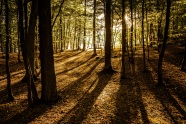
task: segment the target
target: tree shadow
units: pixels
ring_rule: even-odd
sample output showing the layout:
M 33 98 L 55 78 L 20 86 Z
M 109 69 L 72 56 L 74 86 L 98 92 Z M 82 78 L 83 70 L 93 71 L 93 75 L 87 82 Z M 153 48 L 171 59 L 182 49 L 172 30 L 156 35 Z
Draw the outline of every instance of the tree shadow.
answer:
M 140 119 L 139 114 L 141 115 L 141 119 L 143 122 L 144 123 L 149 123 L 149 121 L 146 110 L 145 109 L 144 104 L 142 98 L 141 90 L 139 85 L 137 81 L 136 81 L 133 76 L 133 79 L 129 77 L 128 76 L 125 80 L 121 80 L 120 83 L 120 87 L 117 94 L 116 103 L 116 112 L 115 114 L 116 116 L 113 122 L 113 123 L 120 124 L 121 124 L 139 123 Z
M 23 92 L 27 92 L 27 83 L 23 83 L 19 81 L 17 82 L 12 85 L 11 84 L 12 92 L 13 96 L 16 96 L 22 94 Z M 7 101 L 7 95 L 6 97 L 7 91 L 6 87 L 5 89 L 0 91 L 0 94 L 2 94 L 4 95 L 1 95 L 0 104 L 6 103 L 10 101 Z M 38 80 L 37 82 L 35 82 L 36 87 L 40 84 Z
M 155 83 L 153 78 L 151 74 L 150 73 L 146 73 L 148 74 L 142 76 L 146 79 L 150 78 L 149 79 L 151 82 L 147 84 L 147 82 L 145 82 L 148 89 L 154 94 L 156 99 L 159 100 L 164 109 L 167 113 L 174 123 L 178 123 L 181 120 L 186 118 L 186 113 L 183 108 L 182 108 L 178 102 L 172 95 L 169 90 L 165 87 L 161 87 L 157 85 L 154 85 Z M 178 115 L 176 115 L 172 109 L 174 108 L 180 113 L 182 117 L 178 117 Z
M 84 64 L 85 64 L 89 61 L 95 57 L 93 56 L 90 57 L 85 61 L 81 63 L 80 64 L 75 66 L 76 67 L 72 67 L 69 69 L 56 73 L 56 75 L 59 75 L 67 72 L 79 67 L 83 65 Z M 74 60 L 73 59 L 73 61 L 74 61 Z
M 93 92 L 88 93 L 88 90 L 79 101 L 75 107 L 66 114 L 64 118 L 63 118 L 59 121 L 57 122 L 60 123 L 82 123 L 83 121 L 86 117 L 92 108 L 92 107 L 96 100 L 103 90 L 105 86 L 106 86 L 113 75 L 113 73 L 111 74 L 103 74 L 99 73 L 98 76 L 98 82 L 95 87 L 92 91 Z M 95 81 L 94 81 L 90 87 L 87 89 L 89 89 L 94 85 Z
M 4 121 L 0 121 L 1 124 L 25 124 L 31 122 L 38 117 L 47 111 L 47 110 L 52 108 L 52 106 L 51 105 L 47 105 L 41 104 L 42 105 L 38 105 L 31 108 L 27 108 L 21 112 L 15 115 L 9 119 Z M 21 103 L 23 104 L 27 101 L 25 100 Z
M 184 49 L 181 47 L 179 47 L 175 45 L 170 45 L 172 46 L 168 46 L 166 50 L 168 52 L 165 53 L 166 55 L 164 58 L 165 61 L 169 62 L 174 65 L 181 68 L 182 60 L 184 55 L 185 49 Z
M 167 77 L 163 77 L 165 78 L 163 79 L 165 84 L 167 88 L 173 92 L 175 96 L 176 95 L 183 103 L 186 103 L 186 98 L 184 94 L 186 94 L 186 90 L 185 89 L 181 84 L 182 83 L 176 83 L 178 82 L 174 79 L 173 78 L 171 79 Z M 153 61 L 149 61 L 149 64 L 151 68 L 153 68 L 154 71 L 157 72 L 157 68 L 155 64 L 157 64 L 152 62 Z M 152 75 L 151 76 L 152 78 Z
M 67 59 L 71 58 L 75 56 L 77 56 L 82 53 L 83 53 L 83 51 L 79 51 L 79 52 L 75 54 L 71 54 L 74 52 L 72 51 L 69 56 L 65 55 L 65 59 L 63 56 L 64 55 L 62 55 L 55 57 L 53 58 L 55 58 L 55 62 L 65 61 Z

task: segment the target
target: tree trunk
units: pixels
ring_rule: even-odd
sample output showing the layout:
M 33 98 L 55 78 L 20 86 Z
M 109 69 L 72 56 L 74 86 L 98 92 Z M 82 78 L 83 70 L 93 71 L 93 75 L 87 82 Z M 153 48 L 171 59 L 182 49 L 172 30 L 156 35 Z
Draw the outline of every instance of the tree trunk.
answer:
M 167 6 L 166 17 L 166 21 L 164 33 L 164 37 L 163 42 L 159 56 L 158 67 L 158 84 L 161 85 L 165 85 L 163 83 L 162 68 L 162 63 L 164 55 L 165 50 L 166 48 L 166 44 L 168 37 L 169 24 L 170 18 L 170 14 L 171 0 L 167 0 Z
M 148 12 L 146 4 L 146 0 L 145 3 L 146 12 L 146 16 L 147 30 L 147 34 L 146 38 L 147 48 L 148 52 L 147 50 L 148 54 L 148 57 L 147 57 L 149 61 L 149 51 L 150 53 L 149 48 L 149 40 L 148 42 L 149 38 L 149 28 L 148 24 L 149 26 L 148 21 Z
M 111 0 L 106 0 L 106 15 L 105 20 L 106 34 L 105 49 L 105 66 L 103 71 L 107 73 L 113 72 L 113 70 L 111 64 L 111 38 L 112 40 L 111 31 Z
M 18 63 L 21 63 L 21 57 L 20 59 L 21 54 L 20 47 L 20 37 L 19 24 L 19 20 L 17 25 L 18 27 L 17 26 L 18 29 L 17 34 L 18 38 L 17 42 L 18 52 Z M 19 19 L 19 6 L 17 9 L 17 19 Z
M 60 16 L 60 38 L 61 48 L 61 52 L 63 52 L 63 34 L 62 30 L 63 26 L 61 25 L 63 25 L 62 20 L 62 13 Z
M 84 33 L 83 46 L 83 51 L 85 51 L 86 47 L 86 0 L 83 2 L 85 2 L 85 6 L 84 15 Z
M 96 43 L 95 45 L 96 35 L 95 37 L 96 34 L 95 29 L 96 31 L 96 27 L 95 24 L 96 26 L 95 20 L 96 22 L 96 15 L 95 17 L 96 13 L 96 0 L 94 0 L 94 6 L 93 19 L 93 41 L 92 45 L 93 43 L 93 48 L 94 52 L 93 55 L 97 55 L 96 50 Z
M 51 103 L 56 102 L 57 98 L 56 78 L 56 77 L 54 69 L 54 61 L 53 52 L 52 41 L 52 37 L 51 18 L 51 4 L 50 0 L 39 0 L 39 28 L 40 44 L 40 48 L 41 66 L 41 77 L 42 85 L 41 98 L 44 103 Z
M 2 32 L 2 20 L 3 22 L 2 17 L 3 4 L 3 0 L 0 1 L 1 2 L 0 15 L 0 32 Z M 1 51 L 0 52 L 2 52 L 2 58 L 3 56 L 3 46 L 2 33 L 0 33 L 0 42 L 1 46 L 0 47 L 1 47 Z
M 143 51 L 143 72 L 147 71 L 146 70 L 146 66 L 145 55 L 145 50 L 144 37 L 144 0 L 142 0 L 142 37 Z
M 5 2 L 5 19 L 6 33 L 6 67 L 7 81 L 7 88 L 8 100 L 12 100 L 10 101 L 14 100 L 14 98 L 11 91 L 11 80 L 9 66 L 9 41 L 10 43 L 9 38 L 9 13 L 8 0 L 3 1 Z
M 79 28 L 78 37 L 78 41 L 77 46 L 78 44 L 77 48 L 79 50 L 80 49 L 80 45 L 81 35 L 81 17 L 79 20 Z
M 125 58 L 126 44 L 126 28 L 125 13 L 125 0 L 122 0 L 122 67 L 121 74 L 121 78 L 126 78 L 125 69 Z
M 26 36 L 27 42 L 26 40 L 27 48 L 27 54 L 28 52 L 27 56 L 29 55 L 28 59 L 29 59 L 30 70 L 29 74 L 30 73 L 32 77 L 30 78 L 32 79 L 31 84 L 31 90 L 33 94 L 33 102 L 38 102 L 39 100 L 35 86 L 33 76 L 34 78 L 34 55 L 35 39 L 35 29 L 37 20 L 38 10 L 38 0 L 36 0 L 32 1 L 32 3 L 30 16 L 29 23 L 28 32 Z
M 134 59 L 133 55 L 134 57 L 133 48 L 133 0 L 130 0 L 130 4 L 131 16 L 131 26 L 130 35 L 131 33 L 130 38 L 130 46 L 131 44 L 130 48 L 131 54 L 131 59 L 130 57 L 131 64 L 134 64 Z

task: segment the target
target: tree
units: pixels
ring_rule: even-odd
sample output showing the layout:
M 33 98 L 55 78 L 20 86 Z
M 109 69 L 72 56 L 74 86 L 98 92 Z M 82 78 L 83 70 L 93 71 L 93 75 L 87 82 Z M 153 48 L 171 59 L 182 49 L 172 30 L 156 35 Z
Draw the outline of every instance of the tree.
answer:
M 9 13 L 8 0 L 4 0 L 5 4 L 4 2 L 5 6 L 5 19 L 6 33 L 6 67 L 7 81 L 7 88 L 8 100 L 12 100 L 10 101 L 14 100 L 14 98 L 12 94 L 11 87 L 11 79 L 9 67 L 9 46 L 10 40 L 9 42 L 10 37 L 9 32 Z
M 3 4 L 3 0 L 0 1 L 1 4 L 0 8 L 1 6 L 0 11 L 0 42 L 1 46 L 0 46 L 2 54 L 2 58 L 3 56 L 3 41 L 2 36 L 3 38 L 2 31 L 2 20 L 3 22 L 2 18 Z
M 170 17 L 169 19 L 170 15 L 171 1 L 172 0 L 167 0 L 166 16 L 166 22 L 164 32 L 164 37 L 163 42 L 159 56 L 158 65 L 158 84 L 162 86 L 163 85 L 164 85 L 163 81 L 162 70 L 162 63 L 166 47 L 166 43 L 168 38 L 168 33 L 169 27 Z
M 29 28 L 29 30 L 30 36 L 27 38 L 31 38 L 28 41 L 25 38 L 24 40 L 25 36 L 25 33 L 28 37 L 29 34 L 27 34 L 24 32 L 23 23 L 23 5 L 22 0 L 18 0 L 19 17 L 19 25 L 20 41 L 21 45 L 22 53 L 23 58 L 26 71 L 26 74 L 24 78 L 27 79 L 28 96 L 28 103 L 30 107 L 31 105 L 32 107 L 33 103 L 37 103 L 39 100 L 35 86 L 33 78 L 33 73 L 30 62 L 31 61 L 28 56 L 29 50 L 32 48 L 28 49 L 30 48 L 28 46 L 32 43 L 28 44 L 28 42 L 29 41 L 30 42 L 34 42 L 32 41 L 35 34 L 36 33 L 31 32 L 33 31 L 35 32 L 35 27 L 31 31 L 31 28 Z M 36 8 L 37 8 L 38 1 L 36 0 L 32 3 L 32 10 Z M 30 13 L 33 14 L 33 11 Z M 30 26 L 32 25 L 33 27 L 32 23 Z M 32 15 L 31 17 L 33 17 Z M 37 9 L 36 10 L 37 12 Z
M 93 55 L 96 55 L 96 50 L 95 39 L 96 39 L 95 35 L 95 31 L 96 29 L 95 25 L 96 15 L 95 17 L 96 13 L 96 0 L 92 1 L 94 2 L 94 6 L 93 19 L 93 48 L 94 52 Z
M 146 67 L 145 54 L 145 49 L 144 36 L 144 2 L 145 4 L 144 0 L 142 0 L 142 36 L 143 50 L 143 71 L 145 72 L 146 71 Z
M 57 98 L 56 78 L 56 77 L 54 69 L 54 60 L 53 53 L 52 40 L 52 36 L 51 17 L 51 1 L 49 0 L 39 0 L 39 29 L 40 45 L 40 49 L 41 67 L 41 79 L 42 83 L 41 100 L 45 103 L 49 103 L 56 102 Z
M 112 73 L 113 71 L 111 63 L 111 38 L 112 40 L 111 36 L 112 38 L 111 33 L 111 0 L 106 0 L 106 9 L 105 14 L 106 12 L 105 20 L 106 34 L 105 49 L 105 64 L 104 69 L 103 71 L 107 73 Z
M 86 43 L 86 0 L 83 2 L 85 3 L 84 14 L 84 32 L 83 45 L 83 51 L 85 51 Z
M 121 78 L 126 78 L 125 71 L 125 58 L 126 44 L 126 28 L 125 13 L 125 0 L 122 0 L 122 68 L 121 73 L 122 71 L 121 76 Z
M 131 18 L 131 24 L 130 37 L 130 43 L 131 47 L 130 45 L 131 57 L 131 64 L 134 64 L 134 57 L 133 53 L 134 55 L 133 50 L 133 0 L 130 0 L 130 4 Z

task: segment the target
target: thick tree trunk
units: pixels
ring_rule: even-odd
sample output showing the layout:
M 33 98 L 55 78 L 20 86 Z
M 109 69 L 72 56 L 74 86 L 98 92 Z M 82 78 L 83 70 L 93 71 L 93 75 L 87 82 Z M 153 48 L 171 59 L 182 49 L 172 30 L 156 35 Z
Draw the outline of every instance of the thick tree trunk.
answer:
M 168 37 L 169 24 L 170 18 L 170 14 L 171 0 L 167 0 L 167 6 L 166 17 L 166 21 L 164 35 L 163 43 L 161 49 L 159 56 L 158 67 L 158 84 L 161 85 L 165 85 L 163 83 L 162 68 L 162 63 L 164 55 L 165 50 L 166 48 L 166 44 Z
M 122 67 L 121 74 L 121 78 L 126 78 L 125 69 L 125 58 L 126 44 L 126 28 L 125 13 L 125 0 L 122 0 Z
M 12 100 L 10 101 L 14 100 L 14 98 L 12 94 L 11 87 L 11 80 L 9 66 L 9 41 L 10 43 L 9 38 L 9 13 L 8 0 L 5 0 L 5 19 L 6 33 L 6 67 L 7 81 L 7 88 L 8 100 Z
M 113 72 L 113 70 L 111 64 L 111 38 L 112 40 L 111 31 L 111 0 L 106 0 L 106 15 L 105 20 L 106 34 L 105 49 L 105 66 L 103 71 L 107 73 Z
M 56 102 L 57 98 L 56 78 L 56 77 L 54 69 L 54 61 L 53 52 L 52 41 L 52 37 L 51 18 L 51 5 L 50 0 L 39 0 L 39 28 L 40 44 L 40 48 L 41 66 L 41 75 L 42 87 L 41 98 L 44 103 L 49 103 Z
M 94 6 L 93 19 L 93 44 L 92 42 L 93 46 L 93 51 L 94 51 L 93 55 L 97 55 L 96 50 L 96 46 L 95 41 L 96 43 L 95 39 L 96 41 L 96 35 L 95 37 L 96 33 L 95 31 L 96 29 L 96 22 L 95 24 L 96 20 L 96 15 L 95 17 L 96 13 L 96 0 L 94 0 Z

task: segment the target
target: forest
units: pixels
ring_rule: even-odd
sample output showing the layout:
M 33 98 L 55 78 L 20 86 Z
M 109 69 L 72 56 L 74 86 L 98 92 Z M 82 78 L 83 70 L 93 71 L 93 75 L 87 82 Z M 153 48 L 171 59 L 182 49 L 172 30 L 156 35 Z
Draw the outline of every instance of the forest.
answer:
M 186 124 L 186 16 L 186 0 L 0 0 L 0 124 L 97 124 Z

